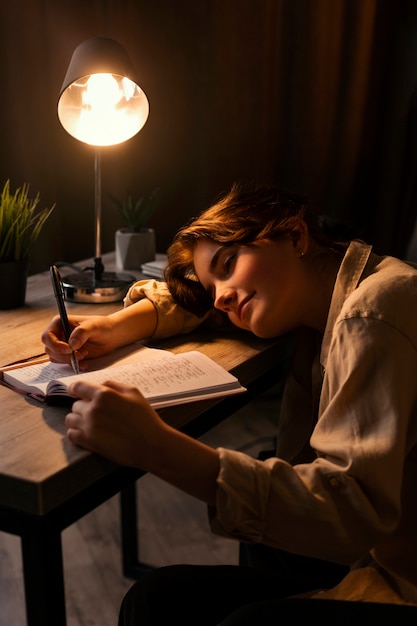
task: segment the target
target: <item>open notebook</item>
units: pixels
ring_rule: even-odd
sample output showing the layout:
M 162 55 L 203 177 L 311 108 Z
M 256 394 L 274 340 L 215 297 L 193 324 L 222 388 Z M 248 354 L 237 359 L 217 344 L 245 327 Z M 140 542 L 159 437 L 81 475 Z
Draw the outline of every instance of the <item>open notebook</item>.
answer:
M 0 370 L 1 382 L 15 391 L 26 395 L 48 404 L 69 403 L 75 399 L 66 392 L 69 382 L 80 378 L 101 384 L 109 379 L 137 387 L 153 406 L 158 408 L 204 399 L 245 392 L 246 390 L 235 377 L 203 353 L 196 351 L 174 354 L 168 351 L 148 348 L 137 344 L 132 352 L 132 347 L 127 347 L 105 357 L 89 361 L 90 371 L 75 375 L 69 365 L 54 364 L 49 361 L 21 366 L 14 366 Z

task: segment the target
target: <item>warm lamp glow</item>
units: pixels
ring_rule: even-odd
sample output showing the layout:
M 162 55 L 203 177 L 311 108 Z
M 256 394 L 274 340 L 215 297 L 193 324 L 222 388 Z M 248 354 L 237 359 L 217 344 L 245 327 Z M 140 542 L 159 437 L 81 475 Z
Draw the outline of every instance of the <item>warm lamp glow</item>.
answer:
M 58 104 L 58 115 L 61 123 L 67 132 L 75 138 L 90 145 L 101 146 L 107 146 L 116 144 L 126 141 L 139 132 L 146 122 L 149 112 L 149 104 L 144 92 L 133 81 L 126 77 L 105 73 L 86 75 L 71 84 L 63 91 Z

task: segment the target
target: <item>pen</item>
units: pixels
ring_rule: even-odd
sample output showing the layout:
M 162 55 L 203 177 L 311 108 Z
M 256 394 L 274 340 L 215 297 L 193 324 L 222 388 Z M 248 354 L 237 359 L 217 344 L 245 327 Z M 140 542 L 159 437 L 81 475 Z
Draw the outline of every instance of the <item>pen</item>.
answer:
M 51 279 L 61 321 L 66 341 L 68 342 L 71 332 L 64 302 L 64 292 L 61 277 L 57 268 L 55 265 L 50 265 L 50 271 Z M 73 350 L 71 356 L 71 361 L 73 369 L 76 374 L 80 373 L 78 361 L 75 353 Z

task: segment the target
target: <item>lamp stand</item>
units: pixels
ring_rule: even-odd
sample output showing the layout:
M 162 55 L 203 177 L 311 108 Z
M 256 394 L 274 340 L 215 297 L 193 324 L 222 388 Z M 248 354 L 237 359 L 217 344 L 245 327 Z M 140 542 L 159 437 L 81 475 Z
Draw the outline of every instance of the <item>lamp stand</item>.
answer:
M 62 277 L 65 299 L 69 301 L 94 303 L 100 303 L 120 301 L 124 298 L 130 285 L 136 281 L 135 277 L 126 273 L 110 272 L 105 272 L 101 256 L 101 218 L 102 198 L 101 175 L 101 153 L 99 147 L 96 147 L 94 168 L 95 178 L 95 254 L 93 267 L 79 272 Z
M 95 280 L 100 280 L 104 271 L 104 266 L 101 259 L 101 219 L 102 197 L 101 174 L 101 153 L 100 148 L 96 147 L 95 150 L 94 175 L 95 181 L 95 246 L 94 271 L 94 276 Z

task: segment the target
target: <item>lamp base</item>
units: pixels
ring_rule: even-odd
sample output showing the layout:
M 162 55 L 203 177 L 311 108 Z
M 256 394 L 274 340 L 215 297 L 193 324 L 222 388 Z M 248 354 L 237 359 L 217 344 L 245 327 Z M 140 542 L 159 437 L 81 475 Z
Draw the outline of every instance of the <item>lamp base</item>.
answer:
M 104 303 L 120 301 L 124 298 L 129 288 L 137 279 L 133 276 L 125 273 L 103 272 L 100 277 L 100 279 L 96 279 L 93 271 L 86 271 L 72 274 L 62 277 L 62 281 L 65 300 L 76 302 L 93 303 Z

